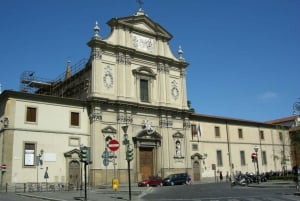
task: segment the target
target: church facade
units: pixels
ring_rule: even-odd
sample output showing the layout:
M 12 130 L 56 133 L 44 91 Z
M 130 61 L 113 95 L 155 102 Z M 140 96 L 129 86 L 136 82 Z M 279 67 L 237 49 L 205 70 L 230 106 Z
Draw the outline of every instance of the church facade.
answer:
M 189 108 L 187 96 L 186 71 L 189 65 L 184 59 L 181 47 L 175 57 L 169 46 L 172 36 L 167 30 L 152 20 L 140 9 L 135 15 L 121 18 L 113 18 L 106 23 L 112 28 L 108 38 L 102 39 L 97 22 L 94 28 L 94 35 L 88 43 L 91 50 L 90 57 L 77 72 L 73 72 L 68 63 L 65 77 L 54 81 L 41 83 L 35 80 L 31 73 L 25 74 L 23 82 L 26 86 L 35 89 L 33 93 L 25 90 L 19 91 L 4 91 L 0 96 L 0 115 L 1 119 L 0 142 L 0 162 L 8 167 L 1 173 L 1 185 L 31 182 L 43 182 L 66 183 L 77 185 L 81 183 L 83 178 L 83 166 L 79 158 L 81 145 L 91 147 L 92 163 L 88 165 L 88 179 L 90 184 L 94 186 L 110 183 L 112 178 L 118 178 L 122 184 L 128 182 L 125 139 L 126 134 L 134 151 L 134 159 L 130 162 L 131 181 L 136 182 L 154 175 L 165 177 L 172 173 L 188 172 L 194 181 L 215 179 L 220 172 L 233 176 L 237 171 L 248 172 L 278 171 L 291 169 L 290 152 L 290 141 L 287 127 L 278 127 L 266 123 L 198 114 Z M 110 152 L 108 144 L 113 139 L 119 141 L 119 149 Z M 255 151 L 258 156 L 258 167 L 252 161 L 251 156 Z M 108 162 L 104 161 L 103 154 L 108 149 Z M 128 125 L 126 133 L 121 128 Z

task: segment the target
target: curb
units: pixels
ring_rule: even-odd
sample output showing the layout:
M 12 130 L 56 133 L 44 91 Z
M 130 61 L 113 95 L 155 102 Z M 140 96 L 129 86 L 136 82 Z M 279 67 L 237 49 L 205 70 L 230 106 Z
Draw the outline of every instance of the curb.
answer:
M 295 186 L 289 185 L 283 185 L 285 186 L 279 185 L 261 185 L 257 184 L 255 185 L 248 185 L 248 187 L 259 188 L 295 188 Z
M 40 196 L 32 194 L 21 193 L 17 193 L 16 195 L 25 196 L 26 197 L 37 198 L 45 200 L 54 201 L 69 201 L 67 200 L 59 199 L 46 197 L 42 196 Z

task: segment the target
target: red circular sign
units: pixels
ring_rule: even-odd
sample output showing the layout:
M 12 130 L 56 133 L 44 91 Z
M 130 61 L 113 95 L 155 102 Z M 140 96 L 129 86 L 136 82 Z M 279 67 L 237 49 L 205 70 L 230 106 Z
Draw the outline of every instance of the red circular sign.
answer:
M 6 164 L 2 164 L 1 167 L 2 170 L 6 170 L 7 167 Z
M 256 158 L 257 156 L 257 154 L 256 153 L 252 153 L 251 156 L 251 157 Z
M 110 140 L 108 144 L 108 148 L 112 151 L 117 151 L 118 150 L 120 145 L 118 141 L 116 140 Z

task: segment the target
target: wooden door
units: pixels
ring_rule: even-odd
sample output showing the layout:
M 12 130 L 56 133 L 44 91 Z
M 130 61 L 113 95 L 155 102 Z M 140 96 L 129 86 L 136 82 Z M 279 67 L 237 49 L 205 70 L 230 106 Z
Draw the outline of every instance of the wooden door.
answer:
M 193 177 L 194 181 L 200 181 L 200 165 L 198 161 L 195 161 L 193 164 Z
M 140 167 L 140 171 L 142 179 L 146 179 L 153 175 L 153 148 L 140 148 Z
M 80 184 L 80 165 L 78 161 L 71 161 L 69 164 L 69 184 L 70 184 L 74 186 L 79 186 Z

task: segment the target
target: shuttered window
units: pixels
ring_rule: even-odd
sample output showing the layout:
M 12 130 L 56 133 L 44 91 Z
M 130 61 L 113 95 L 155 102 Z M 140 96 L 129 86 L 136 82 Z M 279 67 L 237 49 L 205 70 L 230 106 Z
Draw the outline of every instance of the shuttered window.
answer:
M 79 113 L 77 112 L 71 112 L 71 126 L 79 126 Z
M 36 115 L 37 109 L 33 107 L 27 107 L 26 116 L 26 121 L 29 122 L 36 122 Z

